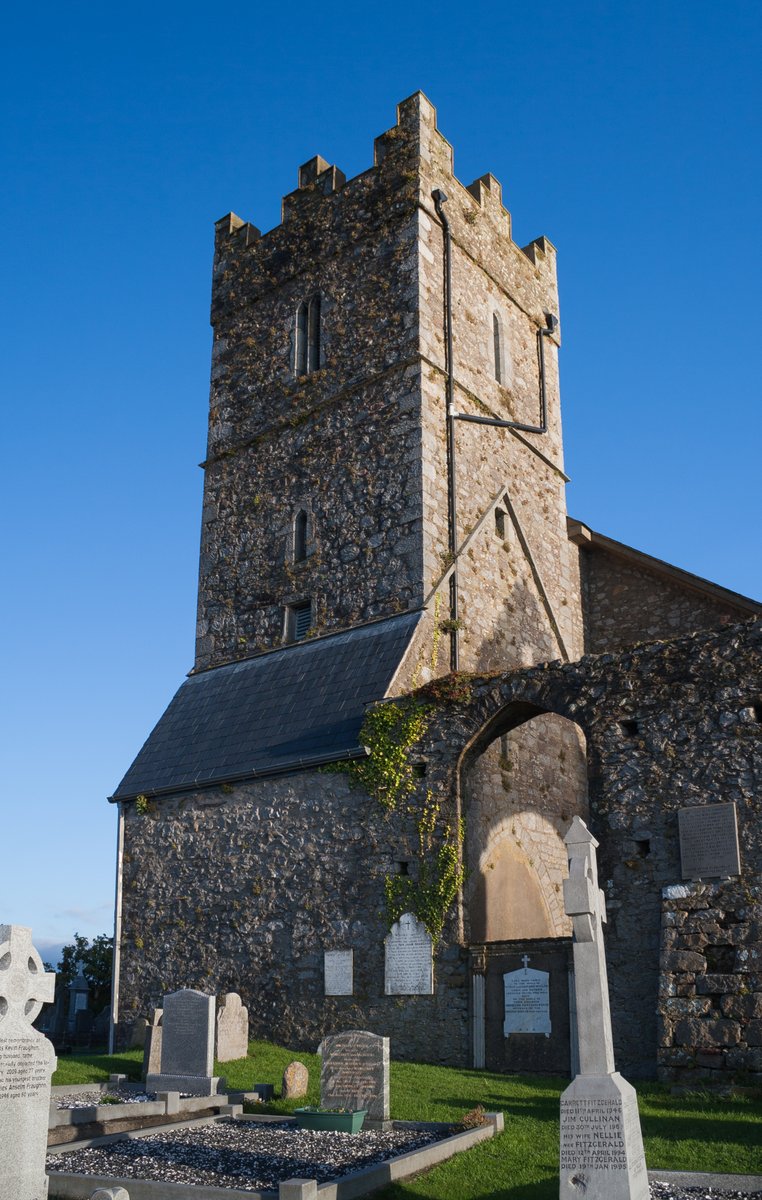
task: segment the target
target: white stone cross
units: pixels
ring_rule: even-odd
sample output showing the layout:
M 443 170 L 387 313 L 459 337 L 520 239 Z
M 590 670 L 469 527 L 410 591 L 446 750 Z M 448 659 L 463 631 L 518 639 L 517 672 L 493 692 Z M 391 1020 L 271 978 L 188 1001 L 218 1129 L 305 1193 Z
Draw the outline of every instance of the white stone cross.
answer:
M 32 943 L 30 929 L 20 926 L 0 925 L 0 1020 L 9 1015 L 12 1024 L 25 1022 L 31 1025 L 41 1010 L 43 1003 L 53 1003 L 56 973 L 45 972 L 41 958 Z
M 606 921 L 605 897 L 598 886 L 596 851 L 598 843 L 579 816 L 575 817 L 565 839 L 569 860 L 569 876 L 563 883 L 565 913 L 572 918 L 574 937 L 574 957 L 580 1066 L 580 1075 L 605 1075 L 615 1071 L 609 999 L 602 926 Z
M 531 957 L 526 954 L 522 957 L 522 961 L 525 971 L 527 970 L 529 961 Z

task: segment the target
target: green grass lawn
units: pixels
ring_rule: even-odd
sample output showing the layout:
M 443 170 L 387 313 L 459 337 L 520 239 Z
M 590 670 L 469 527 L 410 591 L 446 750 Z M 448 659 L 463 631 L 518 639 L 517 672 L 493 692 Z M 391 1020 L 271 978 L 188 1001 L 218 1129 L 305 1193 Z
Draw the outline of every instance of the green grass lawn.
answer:
M 535 1076 L 507 1076 L 481 1071 L 392 1062 L 391 1071 L 391 1110 L 393 1118 L 458 1121 L 477 1104 L 505 1114 L 506 1132 L 418 1178 L 375 1193 L 382 1200 L 424 1197 L 446 1200 L 557 1200 L 558 1127 L 559 1095 L 569 1080 Z M 762 1174 L 762 1102 L 749 1099 L 722 1099 L 704 1094 L 674 1099 L 666 1088 L 646 1083 L 637 1086 L 648 1168 Z M 250 1090 L 255 1083 L 273 1082 L 278 1092 L 284 1067 L 296 1057 L 310 1070 L 309 1104 L 319 1104 L 319 1057 L 253 1041 L 248 1058 L 216 1066 L 231 1089 Z M 115 1071 L 140 1079 L 142 1052 L 130 1051 L 115 1056 L 97 1055 L 61 1057 L 53 1084 L 104 1081 Z M 261 1111 L 286 1113 L 306 1101 L 276 1101 Z

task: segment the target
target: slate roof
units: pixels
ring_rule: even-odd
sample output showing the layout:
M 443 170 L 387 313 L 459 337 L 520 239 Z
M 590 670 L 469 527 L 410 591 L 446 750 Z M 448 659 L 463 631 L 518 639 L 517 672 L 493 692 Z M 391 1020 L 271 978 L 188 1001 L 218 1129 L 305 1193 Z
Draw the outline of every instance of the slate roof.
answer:
M 384 697 L 422 614 L 416 612 L 372 623 L 341 633 L 288 646 L 280 650 L 190 676 L 179 689 L 110 800 L 114 801 L 173 791 L 303 767 L 358 752 L 358 735 L 367 704 Z

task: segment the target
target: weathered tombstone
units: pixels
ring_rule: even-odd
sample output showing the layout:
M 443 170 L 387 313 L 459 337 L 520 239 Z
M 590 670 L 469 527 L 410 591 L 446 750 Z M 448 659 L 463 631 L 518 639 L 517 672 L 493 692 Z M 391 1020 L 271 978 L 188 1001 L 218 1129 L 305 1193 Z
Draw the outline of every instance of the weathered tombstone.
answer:
M 326 996 L 353 995 L 353 950 L 324 951 L 324 991 Z
M 569 858 L 569 877 L 564 882 L 565 912 L 573 919 L 575 980 L 580 1072 L 561 1096 L 560 1177 L 559 1200 L 578 1200 L 584 1194 L 585 1200 L 649 1200 L 649 1190 L 635 1089 L 615 1070 L 602 924 L 606 921 L 605 900 L 598 886 L 596 853 L 597 842 L 579 817 L 575 817 L 565 839 Z
M 737 826 L 736 804 L 728 803 L 694 806 L 678 810 L 678 821 L 682 879 L 697 879 L 723 878 L 740 874 L 740 859 Z
M 31 942 L 31 929 L 12 925 L 0 925 L 0 1200 L 42 1200 L 49 1194 L 45 1166 L 52 1075 L 56 1062 L 53 1045 L 32 1026 L 44 1003 L 52 1003 L 54 996 L 55 974 L 45 972 L 39 955 Z
M 130 1049 L 144 1049 L 149 1023 L 147 1019 L 142 1017 L 136 1019 L 132 1026 L 130 1033 L 129 1046 Z
M 385 940 L 385 995 L 424 995 L 433 993 L 432 939 L 424 926 L 413 913 L 405 913 L 395 922 Z
M 523 955 L 523 969 L 504 974 L 504 1019 L 503 1032 L 505 1037 L 515 1034 L 543 1034 L 549 1038 L 551 1033 L 549 972 L 528 968 L 529 956 Z
M 161 1072 L 162 1028 L 163 1009 L 154 1009 L 150 1022 L 146 1028 L 143 1049 L 143 1058 L 142 1077 L 144 1084 L 149 1075 L 157 1075 Z
M 215 1020 L 215 998 L 188 988 L 163 997 L 161 1068 L 158 1075 L 149 1074 L 146 1079 L 146 1089 L 156 1092 L 177 1091 L 192 1095 L 211 1095 L 216 1093 L 219 1079 L 212 1075 L 213 1067 Z
M 130 1200 L 128 1191 L 123 1188 L 118 1186 L 113 1188 L 99 1188 L 91 1194 L 90 1200 Z
M 246 1057 L 248 1053 L 248 1009 L 242 1005 L 240 994 L 232 992 L 223 995 L 219 1001 L 216 1017 L 216 1059 L 224 1063 Z
M 371 1123 L 389 1121 L 389 1039 L 369 1032 L 354 1030 L 324 1038 L 317 1052 L 322 1056 L 321 1071 L 321 1107 L 332 1109 L 367 1110 L 367 1121 Z
M 281 1098 L 286 1099 L 292 1099 L 301 1098 L 307 1095 L 309 1080 L 309 1073 L 307 1067 L 297 1060 L 290 1063 L 284 1071 L 282 1079 Z

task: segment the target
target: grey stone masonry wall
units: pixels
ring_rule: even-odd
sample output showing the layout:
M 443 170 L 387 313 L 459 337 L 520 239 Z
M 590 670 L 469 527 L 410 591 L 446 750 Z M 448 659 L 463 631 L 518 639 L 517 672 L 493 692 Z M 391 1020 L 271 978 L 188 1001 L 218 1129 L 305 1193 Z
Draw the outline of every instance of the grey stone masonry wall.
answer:
M 238 991 L 249 1011 L 249 1037 L 270 1037 L 285 1045 L 314 1052 L 323 1036 L 359 1026 L 392 1039 L 395 1057 L 455 1063 L 467 1061 L 467 983 L 464 953 L 452 938 L 435 955 L 435 994 L 401 999 L 384 995 L 384 877 L 399 859 L 412 858 L 416 833 L 411 824 L 390 819 L 342 774 L 305 772 L 152 801 L 146 813 L 125 804 L 121 1017 L 125 1024 L 152 1010 L 166 991 L 182 987 L 217 993 Z M 347 996 L 324 995 L 324 951 L 349 948 L 354 951 L 354 994 Z
M 745 880 L 683 884 L 665 889 L 662 905 L 662 940 L 659 1041 L 659 1077 L 665 1081 L 724 1081 L 729 1073 L 762 1081 L 762 876 L 750 873 Z
M 585 632 L 585 650 L 593 654 L 619 649 L 637 642 L 674 637 L 688 631 L 718 628 L 747 618 L 753 606 L 734 604 L 729 593 L 713 595 L 688 586 L 676 578 L 670 578 L 634 559 L 629 561 L 621 556 L 596 546 L 580 550 Z

